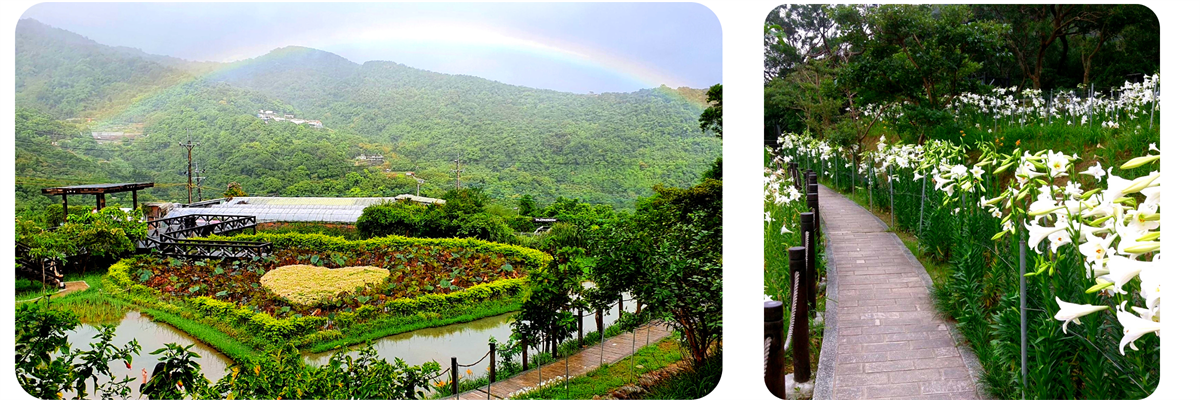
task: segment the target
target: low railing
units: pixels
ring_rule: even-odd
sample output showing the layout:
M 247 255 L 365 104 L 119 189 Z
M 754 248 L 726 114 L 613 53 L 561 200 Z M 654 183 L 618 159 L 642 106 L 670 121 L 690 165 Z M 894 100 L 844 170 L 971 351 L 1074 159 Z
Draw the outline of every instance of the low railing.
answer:
M 783 302 L 767 301 L 764 305 L 764 376 L 766 385 L 772 394 L 779 398 L 785 398 L 784 358 L 789 348 L 792 353 L 793 382 L 805 382 L 811 378 L 809 331 L 809 311 L 816 308 L 817 279 L 816 272 L 817 239 L 820 234 L 819 221 L 819 206 L 815 173 L 811 171 L 800 172 L 794 163 L 789 165 L 789 171 L 797 187 L 806 193 L 807 205 L 811 211 L 801 214 L 800 234 L 803 239 L 803 246 L 787 248 L 789 263 L 789 280 L 791 284 L 791 299 L 783 299 L 790 302 L 790 314 L 784 319 Z M 790 341 L 782 336 L 785 322 L 790 336 Z
M 257 224 L 255 216 L 228 215 L 200 214 L 193 214 L 176 217 L 160 219 L 147 222 L 149 239 L 163 241 L 167 239 L 179 240 L 216 234 L 223 234 L 248 229 L 254 229 Z
M 64 287 L 63 276 L 58 270 L 59 262 L 47 259 L 35 259 L 31 257 L 29 253 L 31 248 L 23 244 L 18 242 L 15 247 L 16 269 L 16 276 L 25 278 L 34 281 L 38 281 L 61 288 Z
M 150 241 L 160 254 L 171 256 L 194 258 L 243 258 L 264 257 L 270 255 L 272 248 L 271 243 L 265 242 L 231 241 L 199 240 L 186 240 Z

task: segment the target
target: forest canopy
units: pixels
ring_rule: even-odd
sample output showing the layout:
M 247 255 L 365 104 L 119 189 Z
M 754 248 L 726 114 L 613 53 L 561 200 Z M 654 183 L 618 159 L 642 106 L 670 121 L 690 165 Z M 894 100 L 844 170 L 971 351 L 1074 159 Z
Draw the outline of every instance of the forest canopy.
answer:
M 421 195 L 437 197 L 459 186 L 477 188 L 497 201 L 514 204 L 527 193 L 543 204 L 562 196 L 632 210 L 637 197 L 650 195 L 652 185 L 682 186 L 696 181 L 720 153 L 720 139 L 701 130 L 696 122 L 707 105 L 705 89 L 659 87 L 630 93 L 574 94 L 510 85 L 471 76 L 441 74 L 381 60 L 357 64 L 330 52 L 300 47 L 280 48 L 260 57 L 232 63 L 192 62 L 99 43 L 27 18 L 17 26 L 17 206 L 38 208 L 54 201 L 38 194 L 39 188 L 84 183 L 154 180 L 156 186 L 143 200 L 186 200 L 186 153 L 179 142 L 199 142 L 192 154 L 205 198 L 218 198 L 230 182 L 238 182 L 248 195 L 305 196 L 392 196 L 416 192 L 418 178 L 423 180 Z M 321 122 L 324 128 L 258 118 L 260 109 Z M 118 140 L 95 140 L 90 132 L 121 132 Z

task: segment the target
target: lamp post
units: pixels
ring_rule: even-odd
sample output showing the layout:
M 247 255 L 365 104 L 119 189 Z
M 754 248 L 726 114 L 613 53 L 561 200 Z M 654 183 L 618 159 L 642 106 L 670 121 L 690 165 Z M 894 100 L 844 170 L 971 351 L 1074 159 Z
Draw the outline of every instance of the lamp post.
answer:
M 417 187 L 416 196 L 420 197 L 420 189 L 421 185 L 426 181 L 424 180 L 416 177 L 414 172 L 407 172 L 404 174 L 413 178 L 417 181 Z

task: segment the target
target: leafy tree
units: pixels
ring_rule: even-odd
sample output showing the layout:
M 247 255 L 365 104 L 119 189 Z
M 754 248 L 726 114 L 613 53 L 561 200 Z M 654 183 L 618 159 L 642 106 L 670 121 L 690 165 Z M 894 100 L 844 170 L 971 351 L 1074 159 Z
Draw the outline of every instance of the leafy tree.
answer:
M 16 359 L 15 368 L 18 382 L 26 392 L 37 398 L 54 399 L 72 383 L 72 359 L 55 355 L 59 354 L 69 354 L 70 349 L 66 333 L 77 326 L 79 322 L 76 316 L 66 311 L 49 309 L 43 305 L 24 303 L 17 308 L 16 319 Z
M 243 197 L 247 195 L 239 183 L 235 182 L 230 182 L 227 186 L 227 190 L 222 194 L 226 199 L 230 199 L 234 197 Z
M 706 96 L 706 100 L 709 105 L 703 112 L 699 118 L 700 124 L 700 128 L 705 131 L 713 131 L 718 138 L 722 137 L 722 84 L 716 84 L 708 89 Z
M 917 131 L 918 141 L 923 138 L 925 128 L 943 123 L 953 119 L 944 109 L 954 95 L 978 88 L 981 83 L 969 77 L 982 67 L 980 55 L 998 52 L 1002 45 L 1002 34 L 1008 27 L 1002 23 L 976 19 L 969 7 L 952 5 L 882 5 L 878 6 L 838 6 L 834 15 L 835 20 L 841 28 L 853 58 L 839 74 L 839 81 L 852 86 L 854 94 L 847 96 L 847 100 L 861 105 L 898 103 L 904 114 L 900 121 Z
M 574 308 L 587 306 L 578 297 L 582 292 L 582 280 L 583 276 L 582 261 L 583 251 L 577 248 L 566 247 L 558 249 L 554 256 L 554 261 L 550 266 L 530 272 L 528 279 L 530 286 L 528 294 L 513 319 L 512 326 L 515 337 L 531 345 L 557 343 L 570 337 L 576 323 Z

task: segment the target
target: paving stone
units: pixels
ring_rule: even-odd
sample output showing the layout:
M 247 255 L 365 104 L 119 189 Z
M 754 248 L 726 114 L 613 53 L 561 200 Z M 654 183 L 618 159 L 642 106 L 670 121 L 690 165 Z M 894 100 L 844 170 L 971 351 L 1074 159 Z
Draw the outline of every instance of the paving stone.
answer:
M 925 270 L 908 255 L 908 251 L 880 220 L 848 199 L 821 186 L 821 217 L 828 240 L 827 247 L 837 274 L 838 301 L 830 306 L 836 307 L 838 336 L 834 362 L 832 399 L 978 399 L 977 386 L 971 379 L 963 356 L 967 349 L 959 349 L 949 334 L 947 323 L 936 311 L 924 280 Z

